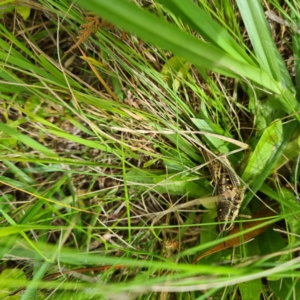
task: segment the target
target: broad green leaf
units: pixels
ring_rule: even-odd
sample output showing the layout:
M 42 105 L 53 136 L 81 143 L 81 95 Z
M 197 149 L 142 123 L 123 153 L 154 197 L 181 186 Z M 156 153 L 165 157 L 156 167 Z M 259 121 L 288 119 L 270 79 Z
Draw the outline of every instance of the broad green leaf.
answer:
M 217 217 L 216 210 L 217 209 L 209 209 L 208 211 L 204 212 L 203 213 L 201 221 L 202 224 L 204 224 L 203 226 L 203 230 L 201 231 L 200 240 L 202 244 L 208 243 L 215 240 L 217 235 L 218 235 L 217 231 L 217 227 L 215 223 L 216 215 Z M 215 208 L 215 203 L 214 206 Z
M 224 51 L 208 43 L 203 42 L 173 25 L 141 8 L 129 1 L 119 0 L 92 0 L 88 1 L 82 0 L 75 0 L 88 10 L 92 11 L 109 21 L 120 26 L 123 29 L 135 34 L 139 37 L 162 48 L 165 48 L 172 52 L 176 55 L 183 58 L 201 68 L 208 69 L 227 76 L 243 78 L 247 78 L 256 82 L 278 94 L 281 94 L 281 87 L 268 75 L 258 67 L 242 61 L 233 57 Z
M 253 196 L 259 189 L 263 184 L 265 180 L 269 175 L 274 167 L 276 163 L 281 157 L 289 142 L 299 127 L 299 124 L 297 120 L 293 120 L 293 121 L 285 123 L 282 129 L 282 125 L 277 125 L 280 131 L 281 131 L 283 128 L 282 137 L 276 148 L 272 149 L 275 151 L 270 151 L 270 157 L 264 165 L 264 169 L 259 173 L 256 168 L 261 169 L 261 166 L 259 166 L 259 153 L 256 154 L 258 161 L 252 160 L 249 166 L 246 167 L 247 173 L 244 172 L 245 176 L 252 180 L 251 183 L 251 191 L 246 194 L 243 201 L 242 208 L 246 206 L 252 198 Z M 275 140 L 279 138 L 279 134 L 275 132 L 274 133 Z M 270 132 L 271 136 L 270 137 L 270 141 L 273 140 L 272 136 L 272 132 Z M 274 123 L 269 126 L 274 128 Z M 270 131 L 269 128 L 265 130 Z M 270 145 L 266 147 L 269 148 Z M 257 150 L 255 148 L 254 152 Z M 252 155 L 250 159 L 252 159 Z M 260 146 L 263 147 L 263 145 Z
M 42 145 L 28 136 L 21 133 L 15 129 L 4 124 L 5 123 L 0 122 L 0 131 L 2 131 L 11 137 L 33 149 L 42 153 L 45 155 L 52 157 L 57 157 L 57 154 L 56 154 L 51 150 Z
M 241 298 L 244 300 L 259 300 L 260 298 L 260 294 L 262 290 L 262 283 L 260 279 L 257 279 L 249 281 L 240 283 L 238 286 L 241 294 Z M 245 256 L 248 257 L 253 257 L 260 254 L 259 243 L 257 237 L 249 242 L 244 244 L 242 246 L 245 251 Z
M 126 178 L 132 187 L 136 183 L 138 188 L 147 191 L 156 191 L 160 193 L 168 194 L 173 195 L 189 195 L 190 197 L 197 198 L 206 196 L 212 193 L 206 187 L 206 180 L 201 178 L 201 180 L 196 177 L 186 176 L 182 176 L 175 174 L 159 174 L 159 172 L 138 170 L 133 170 L 126 173 Z
M 283 238 L 281 234 L 275 231 L 271 228 L 270 228 L 257 237 L 260 249 L 260 253 L 261 255 L 265 255 L 275 253 L 280 251 L 286 246 L 286 242 L 284 238 Z M 277 261 L 279 257 L 273 257 L 268 259 L 271 261 Z
M 264 172 L 266 164 L 267 164 L 269 159 L 272 157 L 273 153 L 277 151 L 277 148 L 282 138 L 282 123 L 278 120 L 273 123 L 268 127 L 266 129 L 263 133 L 251 156 L 247 166 L 243 174 L 242 179 L 247 183 L 251 182 L 258 174 Z
M 237 3 L 250 38 L 258 61 L 263 69 L 269 74 L 272 74 L 272 64 L 277 63 L 276 50 L 277 50 L 271 37 L 269 26 L 266 20 L 263 10 L 261 2 L 254 0 L 249 2 L 247 1 L 237 0 Z M 281 75 L 277 66 L 274 70 L 273 78 L 280 82 L 281 80 Z
M 188 195 L 191 197 L 201 197 L 207 195 L 208 193 L 204 188 L 200 188 L 198 184 L 193 181 L 192 182 L 193 178 L 185 176 L 175 175 L 169 174 L 167 175 L 157 176 L 153 178 L 154 182 L 154 189 L 162 193 L 166 193 L 172 195 Z
M 261 295 L 262 288 L 262 284 L 261 279 L 254 279 L 256 280 L 246 281 L 248 282 L 243 282 L 238 285 L 240 293 L 241 293 L 241 299 L 246 300 L 259 300 L 261 299 L 260 295 Z
M 289 242 L 290 244 L 294 244 L 299 243 L 300 229 L 300 223 L 298 219 L 298 216 L 300 212 L 300 207 L 295 195 L 292 191 L 286 188 L 283 187 L 282 186 L 278 192 L 282 198 L 281 203 L 282 201 L 282 213 L 288 216 L 285 219 L 288 224 L 288 232 L 290 232 L 289 238 Z
M 236 0 L 245 25 L 256 55 L 256 57 L 262 69 L 266 71 L 274 80 L 278 82 L 282 82 L 282 86 L 292 89 L 293 92 L 293 85 L 285 64 L 271 36 L 270 31 L 269 25 L 266 19 L 262 5 L 261 1 L 257 0 L 248 1 Z
M 12 13 L 16 8 L 16 12 L 25 20 L 29 17 L 31 9 L 28 7 L 19 5 L 15 5 L 16 0 L 2 1 L 4 0 L 0 1 L 3 2 L 0 4 L 4 6 L 4 4 L 9 3 L 11 3 L 11 5 L 6 6 L 0 10 L 0 19 L 4 18 L 3 17 L 3 14 L 6 13 L 10 12 Z M 0 7 L 1 9 L 1 6 Z
M 258 131 L 263 130 L 272 123 L 275 119 L 280 119 L 285 116 L 285 113 L 280 104 L 276 99 L 277 98 L 273 95 L 268 95 L 266 99 L 258 100 L 252 100 L 251 103 L 251 108 L 249 103 L 249 107 L 251 110 L 252 114 L 256 116 L 256 121 L 255 126 Z
M 190 0 L 179 1 L 175 0 L 157 0 L 157 2 L 161 3 L 171 11 L 175 15 L 179 17 L 180 19 L 193 28 L 204 38 L 208 41 L 226 52 L 231 56 L 246 63 L 255 64 L 251 59 L 236 42 L 232 37 L 225 29 L 222 25 L 217 22 L 203 9 L 198 6 L 194 1 Z
M 273 292 L 276 297 L 276 299 L 299 299 L 300 297 L 300 283 L 297 277 L 293 278 L 281 278 L 275 281 L 268 281 L 268 284 L 272 292 Z M 290 295 L 290 297 L 287 296 Z
M 25 6 L 20 6 L 18 4 L 16 9 L 18 14 L 20 14 L 23 19 L 26 20 L 27 20 L 30 15 L 31 10 L 30 8 Z
M 215 137 L 208 135 L 203 134 L 202 136 L 205 140 L 209 142 L 209 144 L 213 145 L 214 149 L 218 151 L 220 153 L 228 153 L 229 151 L 229 149 L 224 141 Z M 200 132 L 201 131 L 216 134 L 216 132 L 221 133 L 222 129 L 215 124 L 214 125 L 215 128 L 212 128 L 205 120 L 199 119 L 192 119 L 193 123 L 196 125 Z
M 300 136 L 296 133 L 293 137 L 293 138 L 287 145 L 281 157 L 276 163 L 273 168 L 272 172 L 274 172 L 281 167 L 286 163 L 299 155 L 300 149 L 300 142 L 299 144 Z

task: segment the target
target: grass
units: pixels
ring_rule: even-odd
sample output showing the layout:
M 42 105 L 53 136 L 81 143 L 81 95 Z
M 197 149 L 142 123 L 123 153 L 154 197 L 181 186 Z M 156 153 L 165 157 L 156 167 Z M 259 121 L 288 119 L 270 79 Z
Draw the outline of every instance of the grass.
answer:
M 215 299 L 296 299 L 300 292 L 299 280 L 299 206 L 298 202 L 299 160 L 299 61 L 299 35 L 289 27 L 270 20 L 272 28 L 271 35 L 264 10 L 271 10 L 299 28 L 299 5 L 286 1 L 284 6 L 270 0 L 264 9 L 259 1 L 212 4 L 208 1 L 163 1 L 134 3 L 130 1 L 63 1 L 40 0 L 21 3 L 15 11 L 12 0 L 0 4 L 5 13 L 1 15 L 0 82 L 1 101 L 0 146 L 0 178 L 1 188 L 0 215 L 1 299 L 207 299 L 211 297 Z M 200 152 L 202 148 L 217 154 L 225 154 L 246 188 L 241 214 L 233 231 L 226 235 L 218 234 L 213 192 L 208 171 Z M 85 11 L 93 11 L 106 21 L 99 19 Z

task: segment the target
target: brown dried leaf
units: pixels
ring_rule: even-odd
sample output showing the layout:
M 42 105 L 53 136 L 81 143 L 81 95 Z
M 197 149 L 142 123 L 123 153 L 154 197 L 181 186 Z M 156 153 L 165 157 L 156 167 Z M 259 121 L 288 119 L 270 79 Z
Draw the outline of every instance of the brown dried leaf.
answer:
M 241 241 L 241 236 L 238 236 L 223 242 L 217 245 L 196 258 L 193 263 L 195 264 L 196 263 L 203 258 L 209 255 L 229 248 L 240 245 Z M 244 234 L 242 239 L 244 243 L 252 239 L 268 229 L 269 228 L 271 224 L 266 224 L 268 225 L 263 226 L 252 231 Z M 268 208 L 266 208 L 256 212 L 253 216 L 254 219 L 259 219 L 276 215 L 276 213 Z M 255 221 L 248 222 L 243 224 L 243 230 L 245 230 L 256 226 L 265 222 L 264 220 L 253 220 Z M 229 236 L 233 235 L 239 232 L 239 226 L 235 226 L 234 229 L 227 235 Z M 274 210 L 278 211 L 278 208 L 274 208 Z

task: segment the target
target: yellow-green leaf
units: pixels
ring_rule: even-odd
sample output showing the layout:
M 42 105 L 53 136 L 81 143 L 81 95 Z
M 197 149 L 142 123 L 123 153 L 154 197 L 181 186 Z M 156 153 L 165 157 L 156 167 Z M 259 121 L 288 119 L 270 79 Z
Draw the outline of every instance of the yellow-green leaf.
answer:
M 251 156 L 247 166 L 243 174 L 242 178 L 245 182 L 249 183 L 252 179 L 254 177 L 261 173 L 264 169 L 269 159 L 275 152 L 282 138 L 282 121 L 278 120 L 273 122 L 270 126 L 266 128 L 259 141 Z

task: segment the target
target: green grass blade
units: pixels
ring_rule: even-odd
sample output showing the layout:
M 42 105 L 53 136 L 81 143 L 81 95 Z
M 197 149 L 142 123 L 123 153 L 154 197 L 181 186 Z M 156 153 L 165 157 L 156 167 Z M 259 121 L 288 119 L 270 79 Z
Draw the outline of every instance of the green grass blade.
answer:
M 24 300 L 32 299 L 32 298 L 36 296 L 36 291 L 38 290 L 38 286 L 36 284 L 40 279 L 41 281 L 43 276 L 44 276 L 48 269 L 50 265 L 51 264 L 47 261 L 46 262 L 45 260 L 39 269 L 34 275 L 31 281 L 28 285 L 21 299 Z
M 293 40 L 293 44 L 292 42 L 293 48 L 294 61 L 295 75 L 295 81 L 296 97 L 298 102 L 300 102 L 300 35 L 297 33 L 293 31 L 293 37 L 292 35 Z M 296 10 L 292 10 L 291 15 L 297 27 L 300 28 L 300 22 L 299 17 L 295 11 Z
M 282 138 L 282 125 L 281 121 L 276 121 L 270 125 L 263 133 L 254 151 L 251 156 L 247 166 L 243 174 L 242 178 L 245 182 L 249 183 L 259 174 L 263 172 L 268 161 L 277 147 Z
M 183 1 L 171 0 L 158 0 L 157 2 L 161 3 L 167 8 L 174 14 L 187 24 L 193 28 L 199 33 L 208 41 L 223 50 L 236 59 L 248 64 L 255 65 L 255 64 L 247 54 L 242 50 L 241 46 L 237 44 L 230 34 L 218 23 L 203 9 L 198 6 L 194 1 L 188 0 Z
M 275 45 L 270 33 L 270 29 L 265 16 L 262 6 L 261 1 L 257 0 L 249 1 L 238 0 L 237 3 L 252 44 L 258 61 L 262 69 L 269 74 L 274 80 L 278 82 L 282 82 L 282 86 L 287 88 L 293 91 L 293 86 L 292 82 L 282 58 L 279 53 Z
M 201 41 L 177 28 L 173 25 L 160 18 L 146 11 L 141 9 L 133 3 L 121 0 L 113 0 L 109 1 L 101 0 L 92 0 L 88 1 L 82 0 L 77 0 L 77 2 L 87 9 L 94 12 L 100 16 L 113 23 L 118 25 L 123 29 L 136 34 L 141 38 L 160 47 L 165 48 L 182 57 L 202 68 L 205 68 L 227 76 L 245 78 L 252 80 L 280 95 L 281 91 L 279 85 L 272 78 L 259 68 L 236 59 L 216 47 Z
M 7 160 L 3 160 L 3 164 L 5 164 L 10 171 L 10 172 L 14 174 L 19 181 L 25 184 L 33 185 L 37 183 L 29 176 L 18 167 L 16 165 L 11 162 Z
M 47 148 L 31 138 L 8 126 L 1 122 L 0 123 L 0 130 L 2 131 L 11 137 L 14 138 L 20 142 L 25 144 L 33 149 L 42 153 L 45 155 L 52 157 L 57 157 L 57 154 Z
M 283 126 L 282 137 L 281 141 L 277 145 L 273 150 L 268 160 L 264 164 L 264 168 L 261 172 L 257 172 L 257 168 L 262 169 L 258 166 L 259 160 L 256 162 L 252 161 L 248 169 L 248 166 L 243 174 L 246 174 L 242 176 L 243 180 L 246 181 L 245 179 L 251 180 L 251 192 L 247 193 L 244 199 L 243 205 L 241 206 L 245 207 L 263 184 L 266 178 L 268 177 L 277 161 L 279 160 L 287 146 L 292 137 L 299 126 L 299 124 L 297 121 L 295 121 L 288 123 Z M 271 135 L 269 140 L 272 144 L 273 139 Z M 278 134 L 275 132 L 275 141 L 277 137 L 278 139 Z M 280 131 L 281 125 L 277 125 Z M 271 126 L 275 126 L 274 124 Z M 256 174 L 256 176 L 253 175 Z

